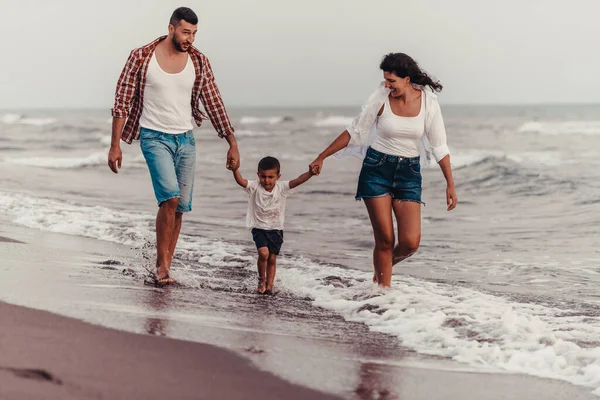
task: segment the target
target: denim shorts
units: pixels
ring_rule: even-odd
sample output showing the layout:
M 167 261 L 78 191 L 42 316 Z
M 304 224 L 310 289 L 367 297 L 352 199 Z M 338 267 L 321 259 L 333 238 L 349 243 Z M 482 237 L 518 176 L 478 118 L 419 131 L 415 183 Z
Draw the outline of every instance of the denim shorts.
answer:
M 196 154 L 195 141 L 192 131 L 179 134 L 169 134 L 145 128 L 140 130 L 140 146 L 148 166 L 156 199 L 159 205 L 165 201 L 174 198 L 179 198 L 178 206 L 176 211 L 182 213 L 192 211 L 192 196 L 193 192 Z
M 253 228 L 251 231 L 253 239 L 256 245 L 257 249 L 264 247 L 268 247 L 271 254 L 279 255 L 279 253 L 283 243 L 283 230 L 266 230 L 257 228 Z
M 356 200 L 379 197 L 387 195 L 391 195 L 394 200 L 405 201 L 411 201 L 423 204 L 421 200 L 422 190 L 422 179 L 420 169 L 420 157 L 407 158 L 385 154 L 369 147 L 363 162 L 358 181 L 358 186 L 356 196 Z

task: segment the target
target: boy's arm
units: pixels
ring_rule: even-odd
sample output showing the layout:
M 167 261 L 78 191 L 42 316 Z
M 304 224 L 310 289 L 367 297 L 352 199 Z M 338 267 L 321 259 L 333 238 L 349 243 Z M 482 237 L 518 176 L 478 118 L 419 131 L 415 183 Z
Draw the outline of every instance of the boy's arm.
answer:
M 239 171 L 239 167 L 235 167 L 233 170 L 233 175 L 235 179 L 235 180 L 238 184 L 239 185 L 244 188 L 247 188 L 248 184 L 248 180 L 244 179 Z
M 289 184 L 290 189 L 293 189 L 309 180 L 314 174 L 313 174 L 312 170 L 308 169 L 310 170 L 306 172 L 297 177 L 297 178 L 290 181 Z

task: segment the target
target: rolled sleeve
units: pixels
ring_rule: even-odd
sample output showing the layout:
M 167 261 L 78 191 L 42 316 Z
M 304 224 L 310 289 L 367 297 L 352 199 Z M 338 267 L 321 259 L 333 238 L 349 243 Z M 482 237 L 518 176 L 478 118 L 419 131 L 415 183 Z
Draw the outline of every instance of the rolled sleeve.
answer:
M 210 120 L 218 134 L 219 137 L 223 138 L 235 132 L 232 126 L 226 111 L 222 97 L 215 81 L 213 72 L 209 61 L 207 57 L 203 57 L 202 62 L 203 63 L 204 83 L 201 89 L 200 98 L 203 105 L 206 110 Z
M 434 113 L 428 130 L 427 131 L 427 137 L 430 143 L 433 156 L 437 162 L 441 161 L 445 157 L 450 154 L 447 144 L 447 137 L 444 123 L 440 107 L 437 104 L 437 108 Z
M 131 52 L 118 80 L 115 92 L 114 106 L 111 110 L 111 113 L 114 118 L 126 118 L 130 111 L 133 100 L 137 93 L 138 80 L 138 73 L 140 65 L 136 50 Z

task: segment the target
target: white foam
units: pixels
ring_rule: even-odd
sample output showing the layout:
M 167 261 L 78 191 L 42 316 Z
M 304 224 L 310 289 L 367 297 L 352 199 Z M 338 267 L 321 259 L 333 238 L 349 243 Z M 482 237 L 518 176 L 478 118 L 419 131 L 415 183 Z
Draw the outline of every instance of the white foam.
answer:
M 28 195 L 12 194 L 0 192 L 0 211 L 5 215 L 12 216 L 15 223 L 31 228 L 54 232 L 87 237 L 135 246 L 140 244 L 140 240 L 149 236 L 151 227 L 153 223 L 153 217 L 136 213 L 123 213 L 103 207 L 98 206 L 94 207 L 70 204 L 66 202 L 42 198 L 36 198 Z
M 502 153 L 483 150 L 467 150 L 463 151 L 457 152 L 452 152 L 450 157 L 451 163 L 454 168 L 458 168 L 470 166 L 478 163 L 489 157 L 501 157 L 504 155 Z
M 0 123 L 8 125 L 19 124 L 23 125 L 42 126 L 53 124 L 57 122 L 57 119 L 49 117 L 45 118 L 28 118 L 23 116 L 19 114 L 4 114 L 0 119 Z
M 600 396 L 600 317 L 593 315 L 568 314 L 562 310 L 538 304 L 523 303 L 461 287 L 429 282 L 409 277 L 395 276 L 392 289 L 380 290 L 371 283 L 371 273 L 319 264 L 303 258 L 287 257 L 284 253 L 278 261 L 280 265 L 276 284 L 281 290 L 298 296 L 311 298 L 315 306 L 334 311 L 348 321 L 363 323 L 373 331 L 385 333 L 398 338 L 404 346 L 420 353 L 450 358 L 477 368 L 495 369 L 557 379 L 591 388 Z M 137 247 L 153 240 L 154 215 L 131 212 L 121 212 L 102 207 L 94 207 L 71 204 L 59 200 L 37 198 L 27 195 L 0 192 L 0 213 L 11 218 L 16 223 L 32 228 L 89 237 Z M 187 252 L 194 260 L 207 265 L 240 267 L 255 271 L 253 256 L 246 254 L 243 246 L 182 234 L 178 248 Z M 193 280 L 193 274 L 186 274 L 185 280 Z M 238 261 L 230 261 L 233 255 Z
M 547 135 L 600 135 L 600 121 L 529 121 L 520 126 L 517 131 L 519 133 L 531 133 Z
M 273 132 L 263 131 L 257 131 L 240 129 L 235 131 L 235 136 L 238 137 L 267 137 L 272 136 L 275 134 Z
M 12 124 L 17 123 L 20 119 L 21 121 L 22 116 L 18 114 L 6 114 L 1 117 L 0 118 L 0 123 L 5 124 Z
M 268 117 L 261 117 L 243 116 L 240 120 L 240 124 L 244 125 L 259 124 L 266 124 L 273 125 L 278 124 L 284 121 L 284 117 L 280 116 Z
M 564 317 L 561 310 L 534 304 L 512 302 L 503 298 L 485 294 L 470 289 L 422 281 L 417 279 L 395 276 L 393 289 L 385 290 L 378 289 L 370 282 L 371 274 L 329 266 L 325 268 L 305 260 L 282 260 L 278 263 L 285 267 L 278 269 L 279 285 L 298 295 L 312 298 L 316 306 L 334 311 L 349 321 L 365 323 L 371 330 L 396 336 L 405 346 L 424 354 L 446 357 L 477 367 L 491 367 L 501 370 L 557 379 L 592 388 L 600 393 L 600 318 L 581 316 Z M 341 280 L 331 280 L 328 285 L 325 278 L 332 275 L 339 276 Z M 582 348 L 584 342 L 591 343 Z
M 97 152 L 84 157 L 35 157 L 13 158 L 8 158 L 4 161 L 15 164 L 54 169 L 74 169 L 93 166 L 103 166 L 107 164 L 107 152 Z M 145 162 L 142 155 L 138 155 L 129 161 L 129 166 L 142 166 Z
M 22 118 L 19 122 L 20 124 L 25 125 L 42 126 L 54 124 L 58 121 L 54 118 Z
M 347 126 L 351 124 L 354 118 L 353 117 L 339 116 L 330 116 L 325 118 L 317 120 L 315 123 L 315 127 L 343 126 Z

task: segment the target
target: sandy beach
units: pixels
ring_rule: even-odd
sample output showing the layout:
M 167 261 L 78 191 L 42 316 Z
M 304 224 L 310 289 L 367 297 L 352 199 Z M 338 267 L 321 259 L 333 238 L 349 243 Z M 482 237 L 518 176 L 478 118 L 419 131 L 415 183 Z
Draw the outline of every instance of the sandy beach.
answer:
M 132 399 L 136 398 L 155 399 L 173 398 L 182 399 L 249 399 L 272 398 L 301 399 L 335 399 L 334 395 L 327 395 L 289 383 L 267 372 L 261 371 L 252 366 L 250 361 L 230 352 L 213 346 L 145 335 L 139 335 L 103 328 L 46 312 L 0 303 L 2 326 L 0 330 L 0 346 L 2 353 L 0 368 L 0 398 L 12 399 Z
M 566 383 L 522 375 L 476 371 L 461 364 L 443 360 L 422 358 L 386 342 L 387 336 L 370 336 L 377 346 L 301 335 L 278 334 L 247 325 L 232 326 L 208 309 L 197 310 L 198 316 L 183 315 L 183 310 L 169 309 L 167 291 L 145 290 L 140 278 L 114 273 L 116 268 L 91 262 L 107 252 L 124 256 L 129 252 L 127 248 L 77 237 L 38 231 L 6 224 L 0 233 L 2 237 L 0 270 L 6 277 L 0 285 L 0 299 L 18 304 L 0 303 L 2 322 L 0 326 L 0 399 L 78 399 L 187 398 L 254 399 L 260 398 L 295 399 L 324 399 L 328 398 L 421 400 L 428 399 L 594 399 L 589 392 Z M 141 291 L 155 295 L 162 306 L 152 311 L 150 303 L 138 304 L 141 298 L 130 295 Z M 361 336 L 371 335 L 364 326 L 357 324 Z M 74 320 L 54 313 L 78 316 Z M 145 308 L 146 312 L 131 310 L 137 306 Z M 117 280 L 121 286 L 106 283 Z

